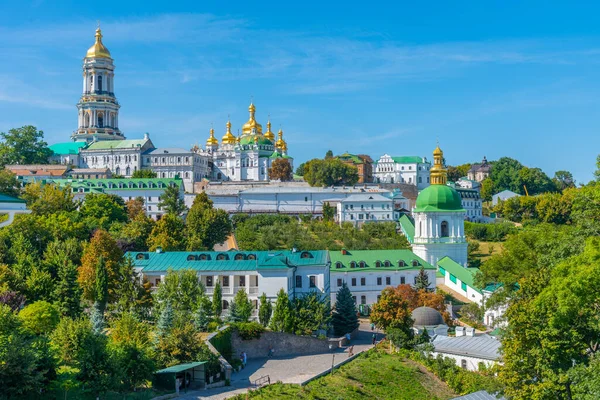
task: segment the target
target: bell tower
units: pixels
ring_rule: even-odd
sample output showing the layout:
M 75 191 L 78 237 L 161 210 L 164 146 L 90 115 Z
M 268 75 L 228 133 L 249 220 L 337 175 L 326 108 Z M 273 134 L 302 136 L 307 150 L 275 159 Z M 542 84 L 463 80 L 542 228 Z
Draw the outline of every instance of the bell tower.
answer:
M 71 136 L 72 141 L 83 141 L 90 142 L 94 140 L 121 140 L 126 139 L 118 127 L 120 106 L 114 94 L 114 64 L 109 51 L 102 42 L 103 35 L 99 26 L 95 34 L 95 43 L 87 51 L 83 64 L 83 93 L 77 105 L 78 111 L 78 127 Z

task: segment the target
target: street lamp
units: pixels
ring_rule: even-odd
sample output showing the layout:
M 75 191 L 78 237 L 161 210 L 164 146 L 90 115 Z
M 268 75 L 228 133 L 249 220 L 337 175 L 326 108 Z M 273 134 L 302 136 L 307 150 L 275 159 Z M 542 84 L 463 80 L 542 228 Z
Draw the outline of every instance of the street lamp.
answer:
M 332 360 L 331 375 L 333 375 L 335 359 L 335 353 L 333 352 L 334 346 L 331 344 L 329 344 L 329 348 L 332 352 Z

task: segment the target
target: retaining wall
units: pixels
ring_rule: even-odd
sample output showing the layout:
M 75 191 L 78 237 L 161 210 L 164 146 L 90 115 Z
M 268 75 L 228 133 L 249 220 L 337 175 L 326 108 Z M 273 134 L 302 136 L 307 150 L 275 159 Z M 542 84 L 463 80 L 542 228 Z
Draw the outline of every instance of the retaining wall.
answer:
M 235 330 L 232 334 L 232 345 L 234 357 L 239 355 L 243 350 L 246 354 L 248 359 L 265 358 L 268 356 L 270 345 L 273 348 L 275 357 L 295 356 L 301 355 L 326 353 L 331 351 L 329 347 L 331 344 L 335 349 L 341 345 L 338 341 L 305 336 L 298 336 L 293 334 L 267 331 L 262 333 L 260 339 L 242 340 Z

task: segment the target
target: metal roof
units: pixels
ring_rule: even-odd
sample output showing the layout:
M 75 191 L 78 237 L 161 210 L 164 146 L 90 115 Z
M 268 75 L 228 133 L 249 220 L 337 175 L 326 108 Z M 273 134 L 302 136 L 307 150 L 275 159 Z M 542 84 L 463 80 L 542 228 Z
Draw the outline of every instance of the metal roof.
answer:
M 349 202 L 361 202 L 370 200 L 377 201 L 381 201 L 390 202 L 393 200 L 389 197 L 385 197 L 380 194 L 374 193 L 361 193 L 357 194 L 353 194 L 349 196 L 341 201 L 342 203 Z
M 177 373 L 181 372 L 206 364 L 206 361 L 203 361 L 199 362 L 195 362 L 183 364 L 181 364 L 169 367 L 155 372 L 155 374 L 162 374 Z
M 450 257 L 447 256 L 438 261 L 438 267 L 442 267 L 446 272 L 451 274 L 459 279 L 459 280 L 479 293 L 482 291 L 474 285 L 474 277 L 475 273 L 480 270 L 477 268 L 466 268 L 457 263 Z
M 332 272 L 352 272 L 392 270 L 393 271 L 400 270 L 402 271 L 420 269 L 421 265 L 426 270 L 435 270 L 435 267 L 416 255 L 410 250 L 344 250 L 340 251 L 330 251 L 331 267 Z M 399 267 L 399 261 L 403 261 L 405 266 Z M 365 262 L 364 267 L 360 269 L 360 262 Z M 351 268 L 351 262 L 355 262 L 355 267 Z M 417 266 L 412 265 L 413 260 L 417 262 Z M 337 262 L 341 263 L 341 267 L 337 268 Z M 389 266 L 385 266 L 386 261 L 390 262 Z M 381 262 L 378 268 L 377 261 Z M 345 251 L 346 254 L 341 253 Z
M 21 199 L 3 194 L 0 193 L 0 203 L 26 203 L 26 201 Z
M 49 149 L 52 150 L 53 154 L 57 155 L 74 154 L 78 154 L 80 149 L 87 147 L 87 142 L 65 142 L 63 143 L 57 143 L 49 146 Z
M 151 149 L 145 152 L 144 155 L 159 155 L 180 154 L 185 154 L 189 153 L 189 154 L 193 153 L 189 150 L 186 150 L 182 148 L 154 148 L 156 149 Z
M 100 141 L 91 143 L 86 150 L 92 151 L 97 150 L 122 149 L 128 149 L 142 147 L 150 140 L 148 139 L 137 139 L 133 140 L 120 140 Z
M 432 342 L 436 352 L 467 356 L 497 361 L 500 357 L 499 349 L 501 345 L 499 341 L 486 334 L 478 336 L 466 336 L 452 337 L 437 335 Z
M 404 214 L 400 217 L 399 222 L 402 230 L 405 235 L 410 243 L 412 243 L 414 239 L 415 231 L 415 227 L 413 222 L 410 218 L 410 217 L 405 214 Z
M 473 393 L 458 397 L 451 399 L 452 400 L 505 400 L 505 396 L 498 397 L 497 398 L 495 394 L 491 394 L 484 390 L 482 390 Z

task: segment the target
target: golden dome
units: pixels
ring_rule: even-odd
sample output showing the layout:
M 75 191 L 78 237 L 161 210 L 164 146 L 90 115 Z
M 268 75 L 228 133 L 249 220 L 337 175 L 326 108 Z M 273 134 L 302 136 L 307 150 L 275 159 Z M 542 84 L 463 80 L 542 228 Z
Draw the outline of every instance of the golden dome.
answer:
M 212 127 L 210 130 L 210 135 L 206 142 L 207 146 L 218 146 L 218 141 L 214 136 L 214 130 Z
M 101 29 L 98 27 L 96 31 L 95 38 L 95 43 L 88 50 L 86 54 L 86 58 L 111 58 L 110 51 L 106 48 L 102 42 L 102 36 Z
M 275 136 L 273 132 L 271 130 L 271 124 L 270 119 L 267 123 L 267 132 L 264 134 L 265 138 L 266 138 L 272 141 L 275 141 Z
M 220 142 L 224 145 L 228 144 L 232 144 L 232 145 L 236 143 L 236 138 L 231 132 L 231 128 L 232 124 L 229 120 L 226 125 L 227 131 L 226 129 L 226 133 L 222 138 L 222 142 Z
M 278 133 L 278 139 L 276 143 L 276 148 L 280 149 L 282 151 L 287 151 L 287 144 L 283 139 L 283 132 L 281 128 Z
M 434 157 L 435 156 L 438 155 L 443 156 L 443 152 L 439 146 L 439 144 L 433 152 Z
M 430 183 L 433 185 L 446 185 L 447 181 L 447 170 L 444 166 L 443 152 L 438 145 L 434 151 L 433 150 L 434 163 L 430 170 Z
M 254 128 L 256 134 L 262 134 L 262 125 L 259 124 L 255 119 L 255 112 L 256 108 L 252 102 L 249 107 L 249 111 L 250 115 L 249 120 L 243 125 L 242 130 L 242 135 L 251 135 Z

